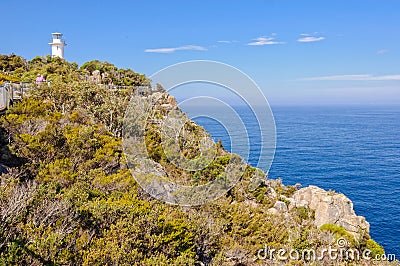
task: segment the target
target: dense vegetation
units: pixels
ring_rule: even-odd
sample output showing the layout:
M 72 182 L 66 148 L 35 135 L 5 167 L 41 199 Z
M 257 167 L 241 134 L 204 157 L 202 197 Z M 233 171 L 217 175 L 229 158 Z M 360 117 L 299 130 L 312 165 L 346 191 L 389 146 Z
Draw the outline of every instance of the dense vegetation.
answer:
M 93 61 L 84 64 L 79 68 L 76 63 L 69 63 L 58 58 L 37 57 L 30 61 L 13 55 L 0 57 L 0 79 L 7 80 L 32 81 L 39 72 L 52 84 L 31 84 L 34 88 L 29 97 L 14 105 L 0 120 L 1 163 L 10 167 L 9 173 L 0 176 L 0 265 L 220 265 L 259 265 L 265 262 L 256 259 L 257 251 L 265 246 L 291 248 L 301 251 L 308 248 L 318 249 L 340 237 L 346 238 L 351 245 L 360 249 L 368 247 L 381 254 L 383 249 L 366 234 L 357 239 L 342 228 L 330 224 L 318 229 L 313 226 L 313 211 L 306 208 L 297 208 L 284 215 L 273 215 L 268 210 L 278 199 L 283 200 L 295 191 L 295 187 L 283 186 L 279 180 L 264 181 L 255 189 L 250 189 L 250 176 L 256 169 L 248 166 L 240 182 L 223 197 L 209 204 L 193 208 L 168 205 L 153 199 L 140 188 L 127 168 L 121 145 L 121 132 L 124 113 L 134 86 L 150 83 L 145 77 L 130 70 L 122 70 L 109 63 Z M 186 174 L 192 182 L 201 182 L 197 178 L 211 179 L 220 174 L 230 155 L 217 145 L 218 159 L 199 176 L 189 171 L 184 172 L 171 164 L 163 153 L 157 128 L 152 126 L 147 129 L 146 142 L 150 156 L 178 178 Z M 188 124 L 186 128 L 189 138 L 187 145 L 196 143 L 196 136 L 204 130 L 195 124 Z M 96 70 L 102 74 L 102 83 L 127 86 L 116 89 L 96 84 L 91 77 Z M 187 150 L 185 156 L 194 157 L 198 152 L 195 147 Z M 297 261 L 293 264 L 303 265 L 306 261 Z

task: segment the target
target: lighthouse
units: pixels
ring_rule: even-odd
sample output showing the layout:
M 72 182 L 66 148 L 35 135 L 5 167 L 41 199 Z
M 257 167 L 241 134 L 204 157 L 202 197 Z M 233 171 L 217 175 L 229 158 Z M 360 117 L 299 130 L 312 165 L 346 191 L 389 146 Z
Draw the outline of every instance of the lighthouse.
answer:
M 48 44 L 51 45 L 52 53 L 52 57 L 55 57 L 64 58 L 64 46 L 68 45 L 62 40 L 62 38 L 63 34 L 57 32 L 53 32 L 55 33 L 52 33 L 52 42 Z

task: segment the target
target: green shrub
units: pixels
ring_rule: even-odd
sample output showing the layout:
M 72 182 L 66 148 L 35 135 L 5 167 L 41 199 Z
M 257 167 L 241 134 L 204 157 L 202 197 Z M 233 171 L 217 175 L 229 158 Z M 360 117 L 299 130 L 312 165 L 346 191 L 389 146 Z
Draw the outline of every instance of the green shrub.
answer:
M 343 227 L 333 224 L 325 224 L 320 227 L 320 230 L 324 231 L 328 231 L 332 233 L 336 236 L 337 240 L 339 238 L 345 238 L 347 241 L 347 243 L 350 243 L 353 247 L 356 246 L 356 241 L 353 235 L 346 231 Z
M 371 257 L 374 258 L 378 255 L 383 255 L 385 253 L 384 248 L 372 239 L 368 239 L 366 242 L 366 249 L 369 249 L 371 252 Z

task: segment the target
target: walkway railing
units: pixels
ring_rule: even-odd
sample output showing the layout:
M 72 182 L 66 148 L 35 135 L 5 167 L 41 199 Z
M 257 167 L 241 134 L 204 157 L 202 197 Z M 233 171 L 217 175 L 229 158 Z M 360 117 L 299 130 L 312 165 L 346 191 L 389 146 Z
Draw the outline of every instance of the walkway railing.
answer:
M 13 83 L 7 82 L 0 86 L 0 114 L 3 114 L 15 101 L 20 100 L 24 97 L 31 88 L 32 83 L 27 82 Z M 112 90 L 128 89 L 132 89 L 133 93 L 144 96 L 152 94 L 156 92 L 162 92 L 162 89 L 155 89 L 148 86 L 124 86 L 108 85 L 98 84 L 98 86 L 105 86 L 107 89 Z
M 22 99 L 30 89 L 31 83 L 22 82 L 18 83 L 9 83 L 7 82 L 0 86 L 0 113 L 4 113 L 13 103 L 14 101 Z

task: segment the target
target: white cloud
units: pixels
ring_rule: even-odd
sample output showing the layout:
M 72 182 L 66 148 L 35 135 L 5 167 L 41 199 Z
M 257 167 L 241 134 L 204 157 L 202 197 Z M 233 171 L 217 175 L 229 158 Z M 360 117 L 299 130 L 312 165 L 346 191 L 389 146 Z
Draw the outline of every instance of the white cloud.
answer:
M 358 75 L 341 75 L 325 76 L 306 78 L 301 79 L 301 80 L 306 81 L 400 81 L 400 75 L 385 75 L 377 76 L 366 74 L 362 74 Z
M 320 37 L 306 36 L 308 37 L 303 37 L 298 39 L 297 41 L 300 42 L 312 42 L 321 41 L 325 39 L 325 37 Z
M 221 43 L 226 43 L 227 44 L 236 43 L 239 41 L 235 40 L 220 40 L 216 42 Z
M 306 43 L 310 42 L 314 42 L 321 41 L 325 39 L 325 37 L 319 36 L 315 36 L 318 35 L 318 32 L 314 32 L 313 34 L 309 34 L 305 33 L 300 34 L 301 37 L 296 41 Z
M 389 51 L 385 49 L 380 49 L 382 50 L 379 50 L 375 53 L 380 54 L 384 54 L 389 52 Z
M 255 42 L 251 42 L 246 45 L 255 46 L 272 45 L 280 44 L 284 44 L 286 42 L 283 42 L 275 41 L 275 37 L 260 37 L 252 40 L 255 40 Z M 276 34 L 272 34 L 272 36 L 276 36 Z
M 203 51 L 207 50 L 205 47 L 193 45 L 185 45 L 185 46 L 166 48 L 160 48 L 150 49 L 146 49 L 145 52 L 154 53 L 172 53 L 176 51 L 188 50 Z

